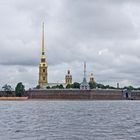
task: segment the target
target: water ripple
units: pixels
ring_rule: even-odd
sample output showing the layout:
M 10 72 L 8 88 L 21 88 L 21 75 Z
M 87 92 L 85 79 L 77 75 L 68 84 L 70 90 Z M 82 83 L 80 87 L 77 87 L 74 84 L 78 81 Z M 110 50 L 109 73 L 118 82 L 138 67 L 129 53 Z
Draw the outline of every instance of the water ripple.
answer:
M 32 101 L 28 100 L 30 101 L 26 101 L 20 102 L 12 101 L 0 102 L 0 140 L 60 140 L 116 140 L 120 139 L 121 140 L 140 140 L 140 120 L 139 118 L 140 114 L 139 101 L 45 101 L 47 100 L 41 101 Z

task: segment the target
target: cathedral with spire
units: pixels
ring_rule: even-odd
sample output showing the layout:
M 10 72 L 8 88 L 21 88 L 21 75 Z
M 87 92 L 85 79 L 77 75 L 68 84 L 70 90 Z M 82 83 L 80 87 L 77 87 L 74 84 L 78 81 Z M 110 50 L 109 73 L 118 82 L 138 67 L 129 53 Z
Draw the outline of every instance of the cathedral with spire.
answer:
M 48 65 L 46 61 L 45 49 L 44 42 L 44 22 L 42 25 L 42 50 L 41 57 L 41 61 L 39 65 L 39 79 L 38 83 L 40 87 L 45 87 L 48 83 Z
M 41 57 L 41 61 L 39 65 L 39 77 L 38 84 L 40 87 L 41 88 L 46 88 L 48 86 L 53 87 L 51 86 L 64 85 L 62 86 L 66 87 L 66 85 L 70 84 L 71 86 L 72 82 L 72 74 L 71 76 L 70 71 L 69 69 L 65 77 L 65 83 L 49 83 L 48 80 L 48 65 L 46 59 L 45 49 L 45 45 L 44 40 L 45 42 L 44 37 L 44 23 L 43 21 L 42 28 L 42 44 Z
M 45 39 L 44 34 L 44 23 L 43 21 L 42 28 L 42 44 L 41 57 L 41 61 L 39 65 L 39 77 L 38 84 L 40 88 L 52 87 L 54 86 L 61 85 L 65 88 L 67 85 L 71 85 L 73 84 L 72 80 L 72 76 L 70 70 L 68 70 L 66 75 L 65 76 L 65 82 L 63 83 L 49 83 L 48 80 L 48 65 L 46 59 L 45 48 L 44 37 Z M 86 79 L 86 63 L 84 63 L 84 75 L 82 83 L 80 85 L 80 89 L 89 89 L 89 85 Z M 92 72 L 90 76 L 89 82 L 95 82 L 94 77 Z

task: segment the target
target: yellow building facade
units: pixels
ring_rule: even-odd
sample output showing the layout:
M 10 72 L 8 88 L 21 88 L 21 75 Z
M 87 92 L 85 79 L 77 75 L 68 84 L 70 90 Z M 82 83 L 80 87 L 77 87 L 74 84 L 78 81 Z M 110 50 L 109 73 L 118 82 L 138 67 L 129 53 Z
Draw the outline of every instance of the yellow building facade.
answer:
M 69 71 L 68 69 L 67 74 L 65 77 L 65 81 L 66 85 L 71 85 L 72 83 L 72 75 L 70 73 L 70 69 Z
M 96 83 L 92 72 L 90 75 L 90 78 L 89 82 L 94 83 Z

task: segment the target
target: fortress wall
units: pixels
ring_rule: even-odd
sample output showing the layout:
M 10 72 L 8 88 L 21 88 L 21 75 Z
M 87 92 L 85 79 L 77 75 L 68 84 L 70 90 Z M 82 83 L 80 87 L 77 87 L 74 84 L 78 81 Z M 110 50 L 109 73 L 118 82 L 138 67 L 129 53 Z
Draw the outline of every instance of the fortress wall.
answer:
M 101 89 L 93 90 L 79 90 L 75 89 L 71 90 L 63 89 L 65 90 L 54 89 L 51 89 L 47 90 L 32 90 L 26 91 L 26 95 L 29 96 L 30 99 L 60 99 L 75 100 L 73 99 L 82 100 L 124 100 L 125 98 L 121 90 L 105 90 Z M 132 99 L 139 100 L 140 100 L 140 91 L 133 91 L 131 94 Z M 4 91 L 0 91 L 0 96 L 2 96 L 4 95 Z M 13 90 L 13 94 L 14 96 L 14 92 Z
M 91 99 L 99 100 L 97 99 L 102 100 L 119 100 L 123 99 L 123 95 L 121 90 L 91 90 Z
M 140 100 L 140 91 L 133 91 L 131 95 L 133 99 L 138 100 Z
M 31 99 L 76 99 L 83 100 L 81 99 L 86 100 L 119 100 L 123 99 L 122 92 L 123 91 L 117 90 L 30 90 L 32 91 L 28 91 L 29 97 Z
M 83 92 L 81 93 L 77 90 L 33 90 L 32 92 L 31 90 L 29 94 L 31 99 L 89 99 L 90 93 L 89 95 L 89 91 L 88 93 Z
M 0 91 L 0 97 L 6 95 L 5 91 Z M 11 95 L 7 95 L 10 96 L 15 96 L 15 92 L 13 90 Z

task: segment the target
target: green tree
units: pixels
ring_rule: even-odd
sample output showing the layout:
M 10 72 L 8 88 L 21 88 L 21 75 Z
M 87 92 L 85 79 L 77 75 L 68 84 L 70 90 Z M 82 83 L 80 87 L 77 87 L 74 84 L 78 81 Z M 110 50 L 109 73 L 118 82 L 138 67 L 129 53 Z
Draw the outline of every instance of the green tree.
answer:
M 58 88 L 55 86 L 50 87 L 53 89 L 54 89 Z
M 103 89 L 105 89 L 105 86 L 102 84 L 97 84 L 97 87 Z
M 52 89 L 64 89 L 63 85 L 61 83 L 60 85 L 52 86 Z
M 72 88 L 78 88 L 79 90 L 80 86 L 80 83 L 76 82 L 75 81 L 72 85 Z
M 97 85 L 96 84 L 95 82 L 89 82 L 90 89 L 95 89 Z
M 47 86 L 46 89 L 50 89 L 50 86 Z
M 68 89 L 72 88 L 72 85 L 71 84 L 67 84 L 66 89 Z
M 63 85 L 61 83 L 59 86 L 59 89 L 64 89 Z
M 39 84 L 38 86 L 37 84 L 36 89 L 40 89 L 41 88 Z
M 137 89 L 132 86 L 127 86 L 129 87 L 125 87 L 122 89 L 126 89 L 130 91 L 133 90 Z
M 11 96 L 13 94 L 12 89 L 13 88 L 9 85 L 5 84 L 2 88 L 6 94 L 3 96 Z
M 16 96 L 20 97 L 25 95 L 25 88 L 23 84 L 21 83 L 23 82 L 19 82 L 16 87 L 15 90 Z

